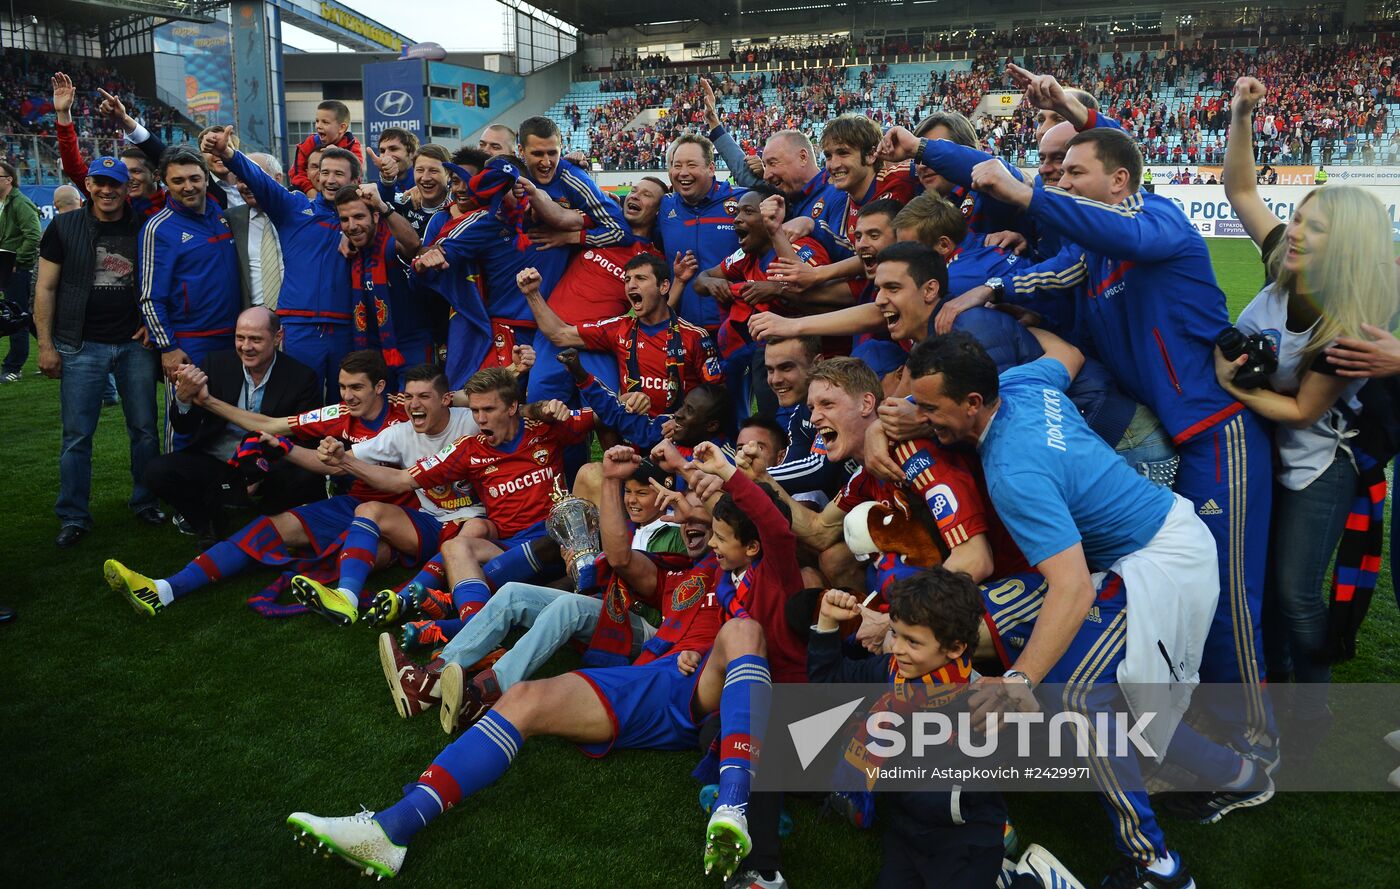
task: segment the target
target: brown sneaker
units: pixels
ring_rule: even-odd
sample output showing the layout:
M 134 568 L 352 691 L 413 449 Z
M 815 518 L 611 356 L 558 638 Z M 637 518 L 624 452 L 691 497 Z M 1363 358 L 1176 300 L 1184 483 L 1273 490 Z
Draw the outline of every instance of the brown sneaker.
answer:
M 444 732 L 451 735 L 472 725 L 486 714 L 502 695 L 494 670 L 488 669 L 479 673 L 468 683 L 460 665 L 453 663 L 446 666 L 442 673 L 440 689 L 442 705 L 440 719 Z
M 440 674 L 432 669 L 415 664 L 399 648 L 390 633 L 381 633 L 379 640 L 379 650 L 381 665 L 397 711 L 402 718 L 408 718 L 430 709 L 440 698 L 439 684 Z

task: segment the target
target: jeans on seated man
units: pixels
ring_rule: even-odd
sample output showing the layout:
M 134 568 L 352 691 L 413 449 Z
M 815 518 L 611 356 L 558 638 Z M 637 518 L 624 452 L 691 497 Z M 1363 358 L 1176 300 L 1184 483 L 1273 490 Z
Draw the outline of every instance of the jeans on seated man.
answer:
M 263 479 L 251 484 L 230 461 L 249 432 L 193 404 L 195 392 L 183 383 L 177 393 L 171 422 L 176 431 L 192 436 L 188 447 L 153 459 L 145 471 L 145 484 L 179 511 L 200 538 L 211 543 L 219 537 L 219 514 L 224 505 L 255 505 L 264 514 L 273 514 L 324 496 L 324 478 L 286 463 L 273 463 Z M 276 314 L 262 307 L 252 307 L 238 316 L 234 352 L 214 352 L 203 362 L 210 393 L 221 400 L 252 412 L 278 416 L 297 415 L 321 405 L 321 388 L 314 371 L 277 350 L 283 333 Z

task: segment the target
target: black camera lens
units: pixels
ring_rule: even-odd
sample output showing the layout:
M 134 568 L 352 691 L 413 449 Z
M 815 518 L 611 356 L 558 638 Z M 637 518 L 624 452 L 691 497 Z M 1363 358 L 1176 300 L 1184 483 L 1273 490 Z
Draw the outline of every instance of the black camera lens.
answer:
M 1245 353 L 1248 343 L 1248 338 L 1244 333 L 1233 327 L 1228 327 L 1217 336 L 1216 344 L 1226 359 L 1233 362 Z

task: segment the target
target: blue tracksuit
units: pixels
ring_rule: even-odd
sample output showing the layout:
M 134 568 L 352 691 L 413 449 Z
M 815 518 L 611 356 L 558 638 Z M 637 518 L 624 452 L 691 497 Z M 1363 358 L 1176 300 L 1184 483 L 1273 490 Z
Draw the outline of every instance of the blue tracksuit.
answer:
M 141 311 L 149 332 L 161 353 L 183 348 L 197 364 L 207 352 L 231 347 L 234 327 L 242 305 L 238 254 L 223 208 L 208 200 L 203 213 L 197 215 L 171 197 L 164 208 L 148 219 L 141 229 L 137 252 Z
M 1010 230 L 1025 233 L 1027 229 L 1026 221 L 1018 208 L 978 192 L 970 192 L 973 166 L 993 157 L 987 153 L 945 139 L 922 139 L 917 161 L 932 169 L 945 179 L 962 187 L 947 197 L 957 206 L 971 200 L 970 206 L 963 206 L 970 230 L 984 234 Z M 1025 180 L 1018 169 L 1002 160 L 1002 163 L 1019 182 Z
M 788 204 L 785 214 L 785 219 L 795 219 L 802 216 L 808 216 L 814 220 L 814 230 L 811 237 L 817 240 L 826 250 L 833 263 L 853 256 L 853 251 L 844 238 L 846 220 L 845 215 L 848 197 L 845 193 L 828 184 L 824 170 L 809 180 L 800 193 L 786 196 Z
M 614 391 L 595 377 L 590 376 L 589 381 L 577 387 L 584 406 L 592 409 L 596 414 L 600 424 L 612 427 L 628 442 L 642 449 L 646 453 L 663 439 L 662 426 L 673 418 L 673 414 L 664 414 L 653 417 L 645 413 L 638 414 L 630 413 L 623 407 Z
M 1014 253 L 998 247 L 989 247 L 982 244 L 983 236 L 972 232 L 961 246 L 946 260 L 949 283 L 947 296 L 957 296 L 985 283 L 988 279 L 1009 276 L 1013 270 L 1024 264 L 1021 257 Z
M 477 284 L 485 301 L 488 314 L 492 320 L 520 327 L 535 327 L 533 316 L 516 283 L 517 274 L 529 264 L 530 251 L 520 251 L 515 244 L 516 232 L 490 213 L 488 208 L 473 212 L 466 221 L 458 221 L 450 235 L 438 241 L 450 264 L 448 274 L 463 276 L 479 273 Z
M 234 328 L 242 306 L 238 253 L 223 208 L 209 199 L 202 214 L 196 215 L 173 198 L 167 198 L 166 206 L 145 221 L 137 243 L 139 305 L 150 336 L 162 353 L 182 349 L 198 365 L 212 352 L 232 348 Z M 166 386 L 165 451 L 182 448 L 191 440 L 189 435 L 175 435 L 168 419 L 173 399 L 173 386 Z
M 1027 214 L 1035 221 L 1076 240 L 1049 262 L 1012 276 L 1007 283 L 1007 298 L 1046 292 L 1076 293 L 1076 317 L 1098 354 L 1127 393 L 1154 411 L 1173 438 L 1181 463 L 1174 489 L 1194 504 L 1217 541 L 1222 596 L 1201 667 L 1202 681 L 1246 683 L 1243 721 L 1237 712 L 1229 718 L 1256 739 L 1268 732 L 1271 720 L 1259 689 L 1260 628 L 1259 623 L 1271 497 L 1270 440 L 1262 422 L 1219 387 L 1214 374 L 1214 338 L 1229 322 L 1224 296 L 1218 287 L 1204 240 L 1172 200 L 1140 192 L 1113 207 L 1049 188 L 1036 190 Z
M 283 351 L 312 368 L 324 382 L 329 404 L 338 399 L 339 361 L 354 348 L 351 320 L 351 281 L 349 260 L 340 253 L 341 234 L 337 210 L 319 194 L 313 202 L 303 194 L 289 191 L 239 151 L 226 163 L 232 172 L 247 185 L 276 228 L 282 252 L 288 267 L 276 310 L 285 327 Z
M 694 252 L 701 270 L 712 268 L 738 249 L 739 243 L 734 224 L 738 200 L 745 190 L 717 180 L 712 186 L 708 194 L 692 205 L 675 192 L 663 196 L 659 209 L 657 229 L 666 257 L 672 258 L 687 251 Z M 720 324 L 721 312 L 711 297 L 698 294 L 693 290 L 694 279 L 683 290 L 679 304 L 681 318 L 714 333 Z

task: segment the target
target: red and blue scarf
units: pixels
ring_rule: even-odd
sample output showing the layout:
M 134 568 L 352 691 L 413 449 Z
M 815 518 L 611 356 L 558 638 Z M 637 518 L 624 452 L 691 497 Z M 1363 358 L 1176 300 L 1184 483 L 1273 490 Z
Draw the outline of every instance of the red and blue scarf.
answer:
M 378 348 L 382 353 L 386 364 L 392 368 L 402 367 L 406 360 L 397 348 L 388 300 L 389 288 L 388 274 L 390 262 L 398 260 L 391 253 L 389 228 L 381 221 L 371 245 L 356 252 L 352 262 L 353 310 L 354 325 L 353 346 L 355 350 Z

